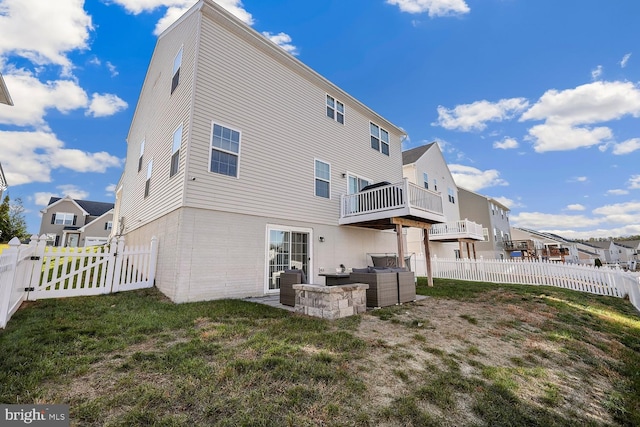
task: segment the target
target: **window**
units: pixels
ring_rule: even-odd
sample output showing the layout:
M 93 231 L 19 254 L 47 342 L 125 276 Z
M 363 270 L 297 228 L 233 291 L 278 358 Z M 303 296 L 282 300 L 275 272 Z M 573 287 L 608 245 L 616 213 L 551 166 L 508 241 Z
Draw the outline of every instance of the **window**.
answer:
M 60 212 L 56 212 L 52 216 L 51 224 L 59 225 L 63 225 L 67 226 L 76 225 L 77 219 L 77 215 L 70 213 Z
M 141 143 L 139 158 L 138 163 L 138 172 L 140 172 L 142 168 L 143 161 L 143 157 L 145 145 L 145 140 L 143 139 Z
M 212 172 L 230 176 L 237 177 L 238 173 L 238 165 L 240 145 L 240 132 L 214 123 L 213 125 L 210 170 Z
M 315 160 L 315 195 L 319 197 L 330 198 L 330 164 L 323 162 L 319 160 Z
M 172 75 L 171 90 L 171 94 L 174 92 L 179 83 L 180 70 L 183 50 L 182 46 L 174 59 Z
M 181 123 L 180 126 L 174 131 L 173 135 L 172 152 L 170 170 L 170 177 L 174 176 L 177 172 L 179 168 L 179 162 L 180 148 L 182 136 L 183 126 Z
M 152 172 L 152 168 L 153 162 L 154 161 L 150 160 L 147 167 L 147 175 L 145 185 L 144 196 L 145 198 L 149 196 L 150 192 L 150 183 Z
M 438 191 L 437 181 L 438 180 L 434 178 L 433 182 L 434 184 L 434 191 Z
M 424 187 L 425 189 L 429 189 L 428 176 L 428 174 L 427 173 L 423 173 L 423 179 Z
M 345 113 L 344 104 L 330 96 L 328 94 L 326 97 L 326 112 L 328 117 L 344 125 L 344 115 Z
M 371 147 L 372 148 L 386 155 L 389 155 L 389 135 L 387 131 L 373 123 L 370 123 Z
M 452 188 L 448 188 L 448 198 L 449 202 L 450 202 L 455 204 L 455 194 L 453 189 Z
M 113 222 L 112 221 L 109 221 L 105 222 L 105 224 L 104 229 L 107 230 L 111 230 L 113 225 Z

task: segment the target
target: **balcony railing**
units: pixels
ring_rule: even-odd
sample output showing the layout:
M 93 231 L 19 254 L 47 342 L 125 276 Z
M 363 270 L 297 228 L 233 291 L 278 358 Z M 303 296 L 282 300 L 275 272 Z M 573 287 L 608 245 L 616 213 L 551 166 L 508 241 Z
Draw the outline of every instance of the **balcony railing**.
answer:
M 462 238 L 474 239 L 479 241 L 484 240 L 483 226 L 467 219 L 458 221 L 432 225 L 429 231 L 429 240 L 435 241 L 452 240 L 456 240 Z
M 341 205 L 340 224 L 350 224 L 365 221 L 402 216 L 406 216 L 424 219 L 431 223 L 444 221 L 442 199 L 441 194 L 428 190 L 409 182 L 405 179 L 399 183 L 391 184 L 341 197 Z

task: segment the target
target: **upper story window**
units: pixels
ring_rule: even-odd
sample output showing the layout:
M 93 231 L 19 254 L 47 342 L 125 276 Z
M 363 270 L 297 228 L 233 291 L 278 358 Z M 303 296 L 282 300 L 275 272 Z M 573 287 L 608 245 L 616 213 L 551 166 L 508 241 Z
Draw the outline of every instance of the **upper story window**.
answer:
M 171 95 L 179 84 L 180 71 L 182 59 L 183 50 L 182 46 L 179 51 L 174 58 L 172 75 L 171 90 Z
M 182 136 L 183 126 L 181 123 L 180 126 L 174 131 L 173 135 L 172 152 L 170 168 L 170 177 L 174 175 L 178 172 L 179 166 L 180 148 Z
M 150 184 L 152 173 L 153 164 L 153 160 L 150 160 L 147 166 L 147 174 L 145 184 L 144 196 L 145 198 L 149 196 L 150 192 Z
M 319 160 L 315 160 L 315 195 L 319 197 L 330 198 L 330 179 L 331 173 L 330 168 L 330 164 Z
M 77 220 L 77 216 L 72 213 L 60 212 L 56 212 L 52 216 L 51 224 L 59 225 L 63 225 L 67 226 L 76 225 Z
M 345 111 L 344 104 L 327 94 L 326 99 L 326 112 L 328 117 L 335 120 L 340 123 L 344 125 L 344 119 Z
M 143 158 L 144 151 L 145 145 L 145 140 L 143 139 L 141 143 L 139 156 L 138 163 L 138 172 L 140 172 L 142 168 Z
M 429 189 L 428 175 L 427 173 L 423 173 L 423 181 L 424 187 L 425 189 Z
M 238 168 L 241 136 L 239 131 L 234 130 L 214 123 L 213 126 L 211 148 L 211 152 L 210 171 L 216 173 L 236 177 L 238 176 Z
M 433 181 L 434 185 L 434 191 L 438 191 L 437 179 L 435 177 Z
M 455 193 L 453 189 L 449 187 L 448 190 L 448 198 L 449 202 L 454 203 L 455 203 Z
M 111 230 L 113 226 L 113 222 L 112 221 L 109 221 L 105 222 L 105 224 L 104 229 L 107 230 Z
M 372 148 L 388 156 L 389 154 L 389 133 L 385 130 L 374 123 L 370 123 L 371 147 Z

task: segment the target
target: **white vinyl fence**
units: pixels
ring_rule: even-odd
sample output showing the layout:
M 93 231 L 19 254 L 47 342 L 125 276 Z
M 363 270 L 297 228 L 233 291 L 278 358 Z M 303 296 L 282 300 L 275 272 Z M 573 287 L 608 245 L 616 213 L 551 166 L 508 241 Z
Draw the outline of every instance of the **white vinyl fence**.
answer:
M 444 259 L 432 257 L 432 269 L 433 277 L 473 281 L 553 286 L 601 295 L 606 295 L 624 298 L 628 296 L 633 305 L 640 311 L 640 278 L 630 273 L 610 268 L 599 268 L 592 266 L 558 263 L 543 261 L 527 261 L 487 259 Z
M 152 287 L 154 283 L 157 255 L 157 240 L 154 236 L 149 245 L 132 247 L 126 246 L 122 237 L 108 245 L 103 246 L 67 248 L 46 246 L 46 236 L 33 236 L 29 245 L 23 245 L 15 238 L 9 242 L 9 248 L 4 251 L 0 257 L 0 328 L 4 328 L 12 314 L 16 311 L 24 300 L 30 300 L 103 294 Z

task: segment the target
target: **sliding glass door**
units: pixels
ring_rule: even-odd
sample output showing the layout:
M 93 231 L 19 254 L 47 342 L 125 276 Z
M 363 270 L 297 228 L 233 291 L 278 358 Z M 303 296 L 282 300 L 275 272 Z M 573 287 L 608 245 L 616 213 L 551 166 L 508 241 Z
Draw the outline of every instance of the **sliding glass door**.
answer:
M 294 268 L 303 270 L 308 278 L 310 271 L 310 244 L 311 230 L 303 229 L 295 229 L 284 227 L 270 226 L 267 230 L 267 278 L 266 291 L 274 291 L 279 289 L 279 277 L 281 273 L 288 269 Z

